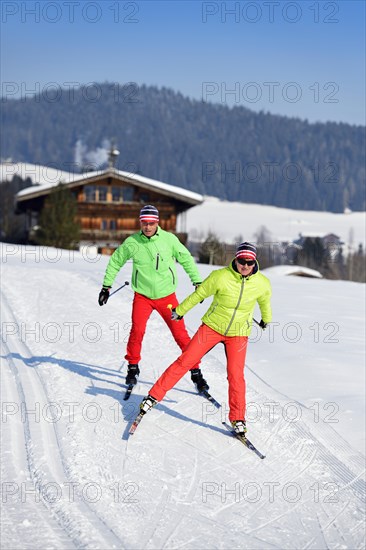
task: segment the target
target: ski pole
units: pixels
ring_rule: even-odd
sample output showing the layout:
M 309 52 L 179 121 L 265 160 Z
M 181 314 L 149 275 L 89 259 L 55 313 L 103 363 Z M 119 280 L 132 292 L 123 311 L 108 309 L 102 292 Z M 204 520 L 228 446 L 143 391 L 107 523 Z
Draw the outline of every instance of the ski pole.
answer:
M 109 295 L 109 297 L 110 297 L 126 286 L 130 285 L 129 284 L 128 280 L 127 282 L 126 280 L 125 283 Z

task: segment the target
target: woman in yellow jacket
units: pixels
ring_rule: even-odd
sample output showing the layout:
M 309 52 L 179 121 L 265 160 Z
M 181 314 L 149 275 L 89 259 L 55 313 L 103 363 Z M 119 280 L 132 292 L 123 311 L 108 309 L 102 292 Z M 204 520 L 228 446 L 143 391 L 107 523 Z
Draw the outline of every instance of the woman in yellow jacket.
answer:
M 166 369 L 151 389 L 148 396 L 141 402 L 140 409 L 143 414 L 151 409 L 183 376 L 194 365 L 219 342 L 224 343 L 227 360 L 227 374 L 229 389 L 229 418 L 235 431 L 240 434 L 246 434 L 245 417 L 245 388 L 244 367 L 248 340 L 251 330 L 254 309 L 257 302 L 260 308 L 262 318 L 260 324 L 263 330 L 272 318 L 270 299 L 271 295 L 271 286 L 269 280 L 260 272 L 256 256 L 256 246 L 245 241 L 237 249 L 235 257 L 229 266 L 212 272 L 197 289 L 172 311 L 172 319 L 179 322 L 188 311 L 204 299 L 213 296 L 213 302 L 202 319 L 202 324 L 181 356 Z

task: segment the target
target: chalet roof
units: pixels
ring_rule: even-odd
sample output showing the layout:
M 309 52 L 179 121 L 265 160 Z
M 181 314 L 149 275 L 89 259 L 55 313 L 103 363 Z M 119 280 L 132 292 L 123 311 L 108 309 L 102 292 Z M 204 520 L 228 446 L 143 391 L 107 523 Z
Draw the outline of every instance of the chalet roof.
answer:
M 0 181 L 10 181 L 16 174 L 24 180 L 30 178 L 33 184 L 32 186 L 22 190 L 16 195 L 18 203 L 19 202 L 44 195 L 48 195 L 53 188 L 60 183 L 64 184 L 69 188 L 77 187 L 81 184 L 98 182 L 101 178 L 106 176 L 115 178 L 127 183 L 149 190 L 155 191 L 193 205 L 201 204 L 204 200 L 202 195 L 194 192 L 137 174 L 122 171 L 111 168 L 86 173 L 82 174 L 67 172 L 44 166 L 25 163 L 5 163 L 0 165 Z

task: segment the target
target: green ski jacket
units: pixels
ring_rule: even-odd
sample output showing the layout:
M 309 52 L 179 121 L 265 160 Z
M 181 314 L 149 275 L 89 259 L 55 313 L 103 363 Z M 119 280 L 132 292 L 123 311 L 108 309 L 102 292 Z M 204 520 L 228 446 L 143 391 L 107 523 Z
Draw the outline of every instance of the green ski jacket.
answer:
M 146 237 L 141 231 L 130 236 L 117 248 L 111 257 L 107 267 L 103 283 L 104 287 L 111 287 L 119 271 L 128 260 L 133 259 L 133 268 L 131 284 L 134 291 L 147 297 L 153 299 L 163 298 L 175 292 L 177 285 L 176 261 L 180 263 L 194 284 L 201 282 L 202 280 L 193 258 L 188 250 L 174 234 L 165 231 L 158 227 L 157 232 L 150 238 Z

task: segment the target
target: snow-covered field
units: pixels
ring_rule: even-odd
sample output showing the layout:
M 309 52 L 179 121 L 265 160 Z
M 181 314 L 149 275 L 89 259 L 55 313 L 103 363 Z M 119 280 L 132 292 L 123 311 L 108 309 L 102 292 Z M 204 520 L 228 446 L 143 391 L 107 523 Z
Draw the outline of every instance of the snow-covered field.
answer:
M 224 352 L 220 345 L 203 358 L 202 367 L 213 394 L 222 405 L 221 411 L 213 410 L 210 403 L 197 395 L 187 375 L 142 422 L 134 436 L 127 440 L 128 428 L 140 402 L 160 373 L 178 356 L 178 349 L 163 322 L 156 314 L 151 317 L 144 342 L 140 380 L 128 403 L 123 401 L 126 364 L 123 358 L 130 325 L 132 291 L 128 286 L 113 296 L 105 307 L 98 307 L 97 298 L 108 258 L 44 248 L 1 245 L 1 320 L 2 338 L 1 367 L 2 415 L 1 473 L 2 477 L 2 549 L 228 549 L 362 549 L 365 543 L 365 426 L 364 385 L 365 284 L 285 276 L 281 270 L 266 270 L 273 287 L 274 324 L 263 334 L 253 329 L 247 359 L 249 437 L 267 457 L 262 461 L 231 437 L 221 424 L 227 410 L 227 389 Z M 186 315 L 188 330 L 193 334 L 209 304 L 207 300 Z M 178 296 L 184 298 L 193 289 L 185 274 L 181 272 Z M 129 264 L 120 272 L 115 288 L 130 278 L 131 268 Z M 211 266 L 199 266 L 203 276 L 209 274 Z
M 181 230 L 188 231 L 191 240 L 203 241 L 209 230 L 219 236 L 221 242 L 234 243 L 243 240 L 256 241 L 256 235 L 262 226 L 266 227 L 270 237 L 270 242 L 274 244 L 289 241 L 296 240 L 300 234 L 315 236 L 319 236 L 333 233 L 339 236 L 344 245 L 344 250 L 346 254 L 349 248 L 356 250 L 361 242 L 365 249 L 366 239 L 366 218 L 364 212 L 353 212 L 338 214 L 327 212 L 296 210 L 256 204 L 223 201 L 215 197 L 205 196 L 202 204 L 189 209 L 180 220 L 181 224 Z

